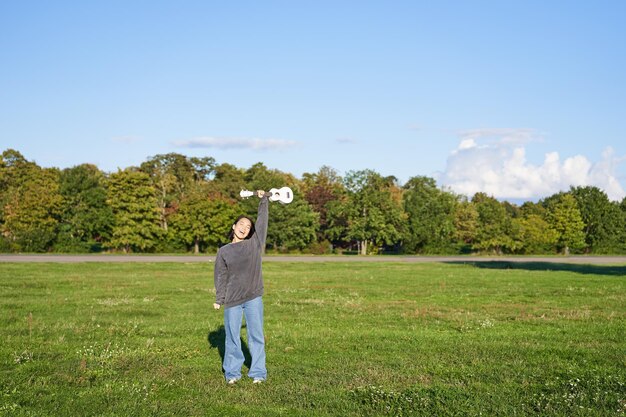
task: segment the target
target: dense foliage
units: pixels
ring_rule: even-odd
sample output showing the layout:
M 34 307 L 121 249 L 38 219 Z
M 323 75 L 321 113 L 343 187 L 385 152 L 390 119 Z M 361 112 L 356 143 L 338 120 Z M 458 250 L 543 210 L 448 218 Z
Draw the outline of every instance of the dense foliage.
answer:
M 153 156 L 139 166 L 112 173 L 101 172 L 95 165 L 85 164 L 62 170 L 40 167 L 15 150 L 7 149 L 0 155 L 0 252 L 95 252 L 99 251 L 148 252 L 213 252 L 224 243 L 233 221 L 240 214 L 256 217 L 256 199 L 241 200 L 238 195 L 241 189 L 267 189 L 289 185 L 296 196 L 290 205 L 272 204 L 267 243 L 269 251 L 321 253 L 355 251 L 361 254 L 388 252 L 394 253 L 443 254 L 466 253 L 517 254 L 626 253 L 626 199 L 620 202 L 610 201 L 603 191 L 594 186 L 575 187 L 540 200 L 518 206 L 482 193 L 466 197 L 438 187 L 434 179 L 421 176 L 412 177 L 402 187 L 394 176 L 386 177 L 372 170 L 350 171 L 342 179 L 333 168 L 324 166 L 316 173 L 305 173 L 301 179 L 258 163 L 245 170 L 226 163 L 218 165 L 212 157 L 196 158 L 173 153 Z

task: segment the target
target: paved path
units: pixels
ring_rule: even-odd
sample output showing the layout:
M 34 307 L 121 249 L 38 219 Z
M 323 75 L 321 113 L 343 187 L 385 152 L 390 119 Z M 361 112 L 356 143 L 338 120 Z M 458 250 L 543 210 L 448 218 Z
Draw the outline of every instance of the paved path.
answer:
M 409 263 L 430 262 L 487 262 L 491 261 L 508 262 L 536 262 L 582 264 L 615 264 L 626 265 L 626 256 L 558 256 L 542 257 L 536 256 L 532 257 L 494 256 L 355 256 L 277 256 L 267 255 L 262 259 L 266 262 L 405 262 Z M 30 262 L 43 263 L 47 262 L 62 263 L 103 262 L 136 262 L 140 263 L 169 262 L 191 263 L 200 262 L 213 262 L 215 258 L 213 255 L 113 255 L 106 254 L 70 255 L 43 254 L 39 255 L 24 255 L 18 254 L 4 255 L 0 254 L 0 262 Z

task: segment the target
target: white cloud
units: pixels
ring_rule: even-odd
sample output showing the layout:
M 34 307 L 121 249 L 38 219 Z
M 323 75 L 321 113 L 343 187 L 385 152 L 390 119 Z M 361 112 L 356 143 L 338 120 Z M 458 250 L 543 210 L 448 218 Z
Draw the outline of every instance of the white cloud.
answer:
M 546 153 L 542 165 L 534 165 L 526 160 L 526 145 L 539 137 L 532 129 L 478 129 L 460 133 L 460 144 L 449 156 L 445 172 L 437 176 L 439 182 L 459 193 L 471 197 L 477 192 L 483 192 L 502 199 L 535 199 L 548 196 L 560 191 L 566 191 L 572 186 L 596 186 L 604 191 L 611 200 L 621 200 L 626 194 L 616 175 L 617 166 L 626 159 L 625 157 L 616 157 L 612 148 L 607 148 L 603 153 L 601 161 L 592 164 L 585 156 L 579 155 L 568 157 L 563 162 L 557 152 Z
M 289 148 L 297 145 L 296 141 L 289 140 L 275 139 L 243 138 L 229 138 L 207 137 L 200 137 L 186 140 L 173 141 L 173 144 L 178 147 L 195 148 L 204 148 L 233 149 L 269 150 L 277 150 Z
M 474 139 L 468 138 L 470 139 L 465 139 L 461 140 L 458 149 L 464 150 L 462 149 L 470 149 L 476 147 L 477 145 Z

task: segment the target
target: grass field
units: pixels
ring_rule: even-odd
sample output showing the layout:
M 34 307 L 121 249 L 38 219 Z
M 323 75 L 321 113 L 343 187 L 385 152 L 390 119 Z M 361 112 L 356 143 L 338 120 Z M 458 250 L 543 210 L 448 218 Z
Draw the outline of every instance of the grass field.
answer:
M 199 263 L 35 264 L 0 263 L 1 352 L 0 415 L 31 416 L 350 416 L 375 415 L 466 416 L 519 416 L 530 415 L 595 416 L 626 415 L 626 266 L 595 266 L 531 263 L 425 264 L 377 263 L 265 263 L 266 294 L 264 298 L 269 380 L 260 387 L 245 379 L 233 387 L 224 384 L 220 356 L 223 352 L 222 312 L 213 311 L 212 265 Z

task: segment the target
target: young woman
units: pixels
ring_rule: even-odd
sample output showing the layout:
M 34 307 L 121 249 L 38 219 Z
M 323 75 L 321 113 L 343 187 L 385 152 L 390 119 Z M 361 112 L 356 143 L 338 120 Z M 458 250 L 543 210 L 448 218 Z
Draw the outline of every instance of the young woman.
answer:
M 224 324 L 226 336 L 223 367 L 227 384 L 235 384 L 241 377 L 241 369 L 244 362 L 244 357 L 241 346 L 240 334 L 242 325 L 242 318 L 245 314 L 248 338 L 248 346 L 252 360 L 248 375 L 256 383 L 264 382 L 267 378 L 265 344 L 263 329 L 263 308 L 262 297 L 264 288 L 261 265 L 263 252 L 266 242 L 268 219 L 268 198 L 264 191 L 256 191 L 257 195 L 260 199 L 256 224 L 249 217 L 241 216 L 234 222 L 229 237 L 230 242 L 219 249 L 215 260 L 214 279 L 216 293 L 215 310 L 224 305 Z

